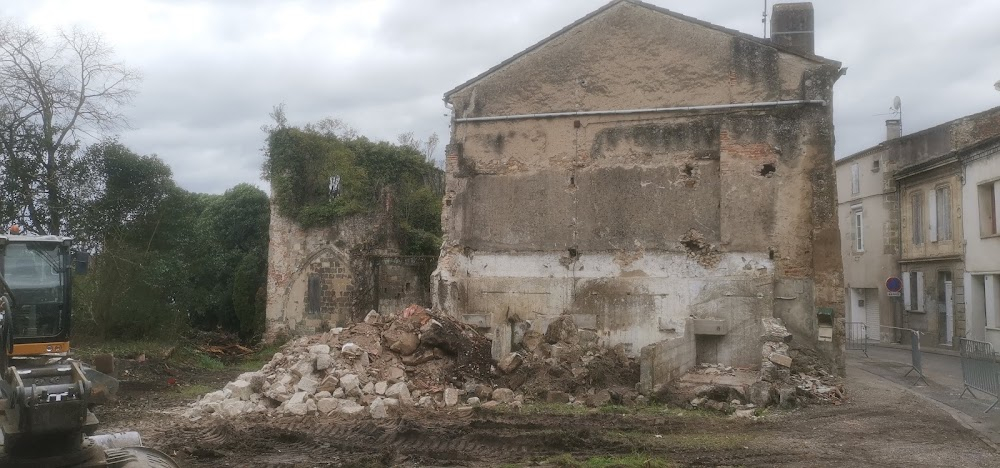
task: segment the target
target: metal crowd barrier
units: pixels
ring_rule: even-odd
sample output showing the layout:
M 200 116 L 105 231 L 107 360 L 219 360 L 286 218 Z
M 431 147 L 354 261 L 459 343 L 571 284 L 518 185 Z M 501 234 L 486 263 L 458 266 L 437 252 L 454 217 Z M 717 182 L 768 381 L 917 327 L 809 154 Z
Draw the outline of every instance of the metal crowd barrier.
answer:
M 861 350 L 867 358 L 868 357 L 867 348 L 868 344 L 867 331 L 867 325 L 863 322 L 847 322 L 845 325 L 846 339 L 846 350 Z
M 911 334 L 911 369 L 907 371 L 904 377 L 908 376 L 911 372 L 916 371 L 919 378 L 912 384 L 915 385 L 923 380 L 925 385 L 928 384 L 922 370 L 922 355 L 920 349 L 920 332 L 914 330 L 910 330 Z
M 971 391 L 974 389 L 992 396 L 997 399 L 984 413 L 988 412 L 1000 403 L 1000 368 L 990 343 L 960 338 L 960 351 L 964 389 L 960 398 L 967 392 L 975 398 L 979 398 Z

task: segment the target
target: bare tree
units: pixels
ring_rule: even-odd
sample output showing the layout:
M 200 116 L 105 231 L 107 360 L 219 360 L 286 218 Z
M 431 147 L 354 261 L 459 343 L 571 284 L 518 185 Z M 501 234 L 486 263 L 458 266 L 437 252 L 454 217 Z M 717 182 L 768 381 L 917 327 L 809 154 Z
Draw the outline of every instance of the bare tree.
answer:
M 138 72 L 115 60 L 112 48 L 97 34 L 74 28 L 49 37 L 29 28 L 9 22 L 0 24 L 0 162 L 3 168 L 0 185 L 10 196 L 1 214 L 23 224 L 33 232 L 58 234 L 63 228 L 67 210 L 73 207 L 66 188 L 72 165 L 77 156 L 81 134 L 95 138 L 126 125 L 120 108 L 131 101 L 140 78 Z
M 428 163 L 434 164 L 434 153 L 439 143 L 439 138 L 437 134 L 433 133 L 428 137 L 426 141 L 416 138 L 413 132 L 409 132 L 398 135 L 397 140 L 399 145 L 409 147 L 421 153 Z

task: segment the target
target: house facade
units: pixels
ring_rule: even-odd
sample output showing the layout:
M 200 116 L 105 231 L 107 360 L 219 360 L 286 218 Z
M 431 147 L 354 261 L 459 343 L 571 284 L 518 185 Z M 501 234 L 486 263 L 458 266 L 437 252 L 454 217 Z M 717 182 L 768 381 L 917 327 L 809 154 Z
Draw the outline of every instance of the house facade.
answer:
M 896 187 L 894 176 L 898 165 L 894 158 L 889 157 L 888 145 L 879 145 L 837 161 L 838 218 L 840 222 L 842 238 L 841 243 L 846 293 L 846 316 L 848 323 L 866 323 L 867 339 L 872 340 L 893 339 L 895 334 L 890 327 L 900 322 L 901 310 L 895 300 L 886 293 L 885 280 L 898 274 L 899 245 L 897 241 L 899 229 Z M 900 121 L 895 119 L 887 121 L 887 142 L 900 137 Z
M 1000 232 L 997 221 L 1000 216 L 1000 139 L 993 138 L 961 154 L 963 184 L 961 200 L 964 208 L 963 227 L 965 234 L 965 270 L 964 277 L 966 304 L 966 336 L 972 339 L 990 342 L 995 350 L 1000 349 Z
M 922 346 L 953 348 L 958 337 L 984 338 L 987 332 L 985 290 L 990 280 L 991 265 L 989 236 L 980 237 L 979 214 L 978 192 L 969 187 L 970 164 L 977 170 L 974 177 L 984 191 L 990 181 L 988 157 L 972 157 L 989 151 L 983 147 L 1000 134 L 1000 108 L 994 108 L 904 136 L 900 135 L 898 120 L 887 121 L 887 141 L 837 161 L 839 215 L 843 244 L 845 295 L 848 322 L 867 324 L 868 339 L 895 342 L 908 340 L 908 336 L 899 329 L 919 330 Z M 902 279 L 903 289 L 899 296 L 891 296 L 884 286 L 889 276 Z M 966 270 L 974 252 L 977 274 L 970 276 Z M 975 313 L 969 313 L 969 301 L 975 301 Z
M 922 331 L 921 344 L 927 346 L 953 347 L 956 336 L 965 336 L 964 263 L 961 193 L 961 166 L 955 154 L 948 154 L 901 170 L 895 175 L 899 185 L 902 256 L 899 261 L 903 283 L 902 300 L 904 310 L 902 327 Z
M 444 95 L 453 113 L 451 141 L 446 153 L 445 242 L 432 288 L 436 308 L 464 318 L 492 334 L 497 356 L 512 349 L 524 327 L 544 331 L 547 324 L 561 315 L 572 314 L 579 327 L 592 329 L 604 345 L 622 345 L 630 355 L 641 355 L 644 368 L 657 383 L 699 362 L 719 362 L 737 366 L 759 366 L 762 319 L 780 317 L 795 337 L 791 343 L 835 367 L 842 366 L 843 291 L 833 163 L 832 86 L 842 74 L 840 64 L 813 54 L 811 4 L 776 5 L 771 26 L 777 41 L 756 38 L 637 1 L 619 0 L 611 3 Z

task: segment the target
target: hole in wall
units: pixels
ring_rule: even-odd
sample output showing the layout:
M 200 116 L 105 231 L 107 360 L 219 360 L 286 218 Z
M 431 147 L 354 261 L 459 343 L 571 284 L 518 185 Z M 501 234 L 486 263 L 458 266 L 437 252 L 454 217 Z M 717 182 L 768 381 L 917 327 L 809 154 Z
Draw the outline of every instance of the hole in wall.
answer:
M 569 186 L 572 187 L 576 187 L 575 180 L 575 174 L 571 174 L 570 177 L 569 182 Z
M 445 201 L 445 205 L 447 206 L 451 206 L 452 204 L 452 200 L 450 199 L 446 199 Z
M 693 165 L 689 164 L 685 164 L 683 171 L 686 176 L 692 176 L 694 168 Z
M 579 254 L 577 249 L 575 248 L 569 248 L 568 251 L 568 253 L 571 258 L 574 258 L 578 257 Z
M 768 255 L 770 260 L 774 260 L 775 256 L 775 249 L 772 247 L 768 249 Z
M 776 168 L 774 164 L 770 163 L 764 163 L 759 172 L 761 176 L 769 176 L 775 172 Z

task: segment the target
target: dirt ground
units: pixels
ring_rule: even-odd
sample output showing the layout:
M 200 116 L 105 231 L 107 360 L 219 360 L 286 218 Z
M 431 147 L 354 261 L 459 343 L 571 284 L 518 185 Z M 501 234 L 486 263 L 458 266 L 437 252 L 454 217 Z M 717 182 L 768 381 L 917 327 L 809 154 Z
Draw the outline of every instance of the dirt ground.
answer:
M 812 406 L 792 411 L 770 411 L 759 421 L 733 419 L 713 413 L 652 406 L 637 408 L 612 407 L 590 410 L 551 405 L 527 406 L 518 412 L 476 410 L 437 412 L 410 410 L 381 422 L 339 416 L 319 417 L 269 417 L 258 415 L 232 420 L 185 421 L 175 409 L 196 398 L 166 384 L 166 377 L 124 380 L 118 402 L 96 409 L 104 431 L 139 430 L 146 444 L 171 454 L 184 466 L 199 467 L 426 466 L 570 466 L 590 460 L 590 467 L 599 456 L 624 456 L 640 467 L 642 459 L 657 461 L 644 466 L 780 466 L 799 467 L 884 466 L 997 466 L 996 453 L 945 413 L 924 404 L 922 399 L 865 372 L 855 371 L 847 379 L 849 398 L 843 405 Z M 183 376 L 186 382 L 219 388 L 241 371 L 228 369 Z M 151 372 L 135 371 L 132 375 L 161 376 L 154 368 Z

